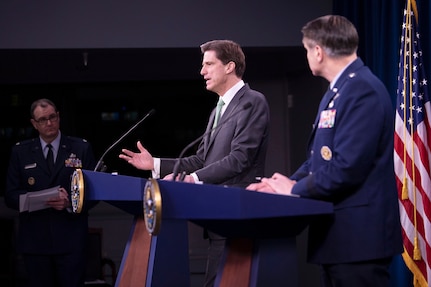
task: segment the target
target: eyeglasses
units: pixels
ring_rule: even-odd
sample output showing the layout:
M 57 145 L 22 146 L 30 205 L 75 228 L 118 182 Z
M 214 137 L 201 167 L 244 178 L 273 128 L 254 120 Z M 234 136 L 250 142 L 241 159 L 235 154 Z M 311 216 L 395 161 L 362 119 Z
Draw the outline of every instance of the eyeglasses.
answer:
M 37 120 L 35 119 L 33 120 L 42 125 L 46 125 L 48 121 L 52 122 L 50 123 L 57 122 L 58 118 L 58 114 L 56 113 L 57 114 L 52 114 L 47 118 L 41 118 Z

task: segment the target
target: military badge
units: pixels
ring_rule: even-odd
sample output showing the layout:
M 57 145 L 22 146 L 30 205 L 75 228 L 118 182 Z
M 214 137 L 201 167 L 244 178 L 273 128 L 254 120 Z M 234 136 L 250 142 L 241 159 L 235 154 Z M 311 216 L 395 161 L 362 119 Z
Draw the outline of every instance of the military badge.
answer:
M 81 213 L 83 207 L 84 199 L 84 181 L 83 174 L 81 169 L 76 169 L 72 175 L 71 182 L 71 201 L 72 209 L 73 213 Z
M 332 156 L 332 152 L 330 148 L 327 146 L 323 146 L 320 151 L 322 158 L 327 161 L 331 160 Z
M 75 155 L 77 154 L 71 153 L 68 159 L 65 160 L 65 167 L 82 168 L 82 161 Z
M 143 209 L 144 214 L 144 218 L 147 230 L 151 235 L 157 235 L 160 231 L 162 211 L 162 200 L 160 191 L 158 183 L 155 179 L 148 179 L 142 193 Z
M 30 185 L 34 185 L 35 183 L 35 178 L 33 177 L 29 177 L 28 180 L 28 184 Z

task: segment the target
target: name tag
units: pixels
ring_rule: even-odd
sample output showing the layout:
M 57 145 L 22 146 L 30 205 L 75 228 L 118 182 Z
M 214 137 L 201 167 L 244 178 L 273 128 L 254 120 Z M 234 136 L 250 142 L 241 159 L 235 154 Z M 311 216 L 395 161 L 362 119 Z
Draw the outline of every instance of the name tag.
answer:
M 24 169 L 31 169 L 36 168 L 37 164 L 36 163 L 32 163 L 32 164 L 25 165 Z

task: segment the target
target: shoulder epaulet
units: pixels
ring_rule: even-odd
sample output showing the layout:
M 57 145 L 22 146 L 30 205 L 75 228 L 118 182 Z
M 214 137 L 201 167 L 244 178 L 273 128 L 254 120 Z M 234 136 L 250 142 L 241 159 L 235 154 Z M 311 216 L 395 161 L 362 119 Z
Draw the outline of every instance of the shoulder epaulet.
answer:
M 24 145 L 33 144 L 36 139 L 34 137 L 33 139 L 29 139 L 22 141 L 16 143 L 15 145 L 17 146 Z
M 77 137 L 67 136 L 68 139 L 72 141 L 83 142 L 87 142 L 87 140 L 82 138 Z

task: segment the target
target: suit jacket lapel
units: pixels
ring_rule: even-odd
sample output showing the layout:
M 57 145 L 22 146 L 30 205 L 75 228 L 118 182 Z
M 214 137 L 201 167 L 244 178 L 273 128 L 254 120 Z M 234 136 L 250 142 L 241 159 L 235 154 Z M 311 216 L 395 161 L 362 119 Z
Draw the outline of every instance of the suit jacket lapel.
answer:
M 245 84 L 236 94 L 231 101 L 227 107 L 225 111 L 219 120 L 219 123 L 224 124 L 225 124 L 226 119 L 230 119 L 233 115 L 234 112 L 238 112 L 238 108 L 236 107 L 241 103 L 241 99 L 244 95 L 247 88 L 248 90 L 249 88 L 248 84 Z M 205 146 L 205 150 L 204 154 L 205 158 L 207 154 L 210 149 L 211 149 L 215 139 L 219 132 L 220 132 L 221 128 L 216 128 L 213 133 L 209 133 L 209 135 L 207 138 L 207 143 L 206 145 L 204 141 Z M 209 122 L 211 122 L 207 127 L 207 131 L 209 131 L 212 127 L 212 123 L 214 122 L 215 110 L 216 109 L 214 109 L 211 115 L 212 120 Z

